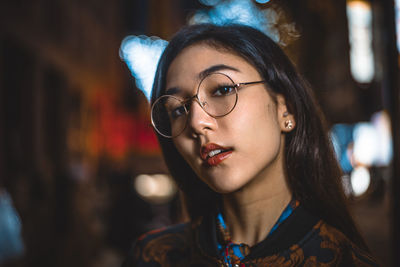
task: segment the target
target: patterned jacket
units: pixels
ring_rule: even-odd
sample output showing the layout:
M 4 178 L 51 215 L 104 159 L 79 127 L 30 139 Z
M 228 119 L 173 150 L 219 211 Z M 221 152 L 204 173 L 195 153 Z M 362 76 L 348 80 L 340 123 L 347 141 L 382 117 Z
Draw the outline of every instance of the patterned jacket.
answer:
M 300 205 L 276 230 L 264 240 L 250 248 L 250 252 L 240 263 L 235 265 L 239 267 L 248 266 L 338 266 L 379 266 L 372 256 L 358 247 L 341 232 L 308 212 Z M 209 216 L 192 223 L 182 224 L 150 232 L 138 239 L 123 267 L 184 266 L 226 266 L 219 255 L 217 247 L 217 229 L 215 217 Z

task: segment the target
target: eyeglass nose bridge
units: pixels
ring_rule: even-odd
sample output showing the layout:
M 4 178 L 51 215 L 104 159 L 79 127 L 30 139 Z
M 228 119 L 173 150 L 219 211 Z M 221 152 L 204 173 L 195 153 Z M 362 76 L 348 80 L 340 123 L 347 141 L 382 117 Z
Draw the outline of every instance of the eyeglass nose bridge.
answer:
M 202 102 L 199 98 L 198 93 L 184 101 L 184 103 L 183 104 L 185 108 L 186 114 L 189 114 L 190 108 L 193 101 L 193 100 L 199 104 L 199 105 L 203 110 L 205 112 L 209 115 L 211 116 L 213 115 L 209 114 L 205 108 L 205 107 L 207 104 L 207 102 L 205 101 Z

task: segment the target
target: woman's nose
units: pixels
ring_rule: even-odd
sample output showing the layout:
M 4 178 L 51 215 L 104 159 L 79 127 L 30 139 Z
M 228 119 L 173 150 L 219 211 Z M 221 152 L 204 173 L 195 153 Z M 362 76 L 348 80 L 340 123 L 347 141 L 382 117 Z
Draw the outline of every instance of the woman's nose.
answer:
M 202 135 L 206 134 L 207 131 L 217 129 L 217 122 L 215 118 L 211 116 L 202 108 L 197 100 L 193 100 L 190 109 L 188 116 L 187 127 L 188 125 L 189 130 L 197 134 L 198 135 L 202 134 Z

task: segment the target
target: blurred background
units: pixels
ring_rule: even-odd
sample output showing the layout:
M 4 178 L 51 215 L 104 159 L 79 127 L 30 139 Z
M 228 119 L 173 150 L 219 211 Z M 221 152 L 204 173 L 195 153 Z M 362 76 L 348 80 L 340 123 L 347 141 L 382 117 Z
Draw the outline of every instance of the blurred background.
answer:
M 146 231 L 182 221 L 179 193 L 169 177 L 149 120 L 149 105 L 147 99 L 158 58 L 169 39 L 183 25 L 202 22 L 222 23 L 228 21 L 244 22 L 265 31 L 282 45 L 294 63 L 311 84 L 326 116 L 335 150 L 344 172 L 343 181 L 357 223 L 371 249 L 383 266 L 400 266 L 400 233 L 396 226 L 400 225 L 400 188 L 399 129 L 400 125 L 398 69 L 400 60 L 398 47 L 400 19 L 397 15 L 400 8 L 400 1 L 388 0 L 272 0 L 268 1 L 238 0 L 35 0 L 0 0 L 0 266 L 119 266 L 127 254 L 134 239 Z

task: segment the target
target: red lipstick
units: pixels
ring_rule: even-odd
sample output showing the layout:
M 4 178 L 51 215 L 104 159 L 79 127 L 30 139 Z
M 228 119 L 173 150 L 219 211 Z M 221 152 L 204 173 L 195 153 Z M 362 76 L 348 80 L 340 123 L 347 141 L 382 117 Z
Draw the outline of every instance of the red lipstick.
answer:
M 232 151 L 232 149 L 221 146 L 213 143 L 209 143 L 201 147 L 200 154 L 201 158 L 210 166 L 216 166 L 231 155 Z

